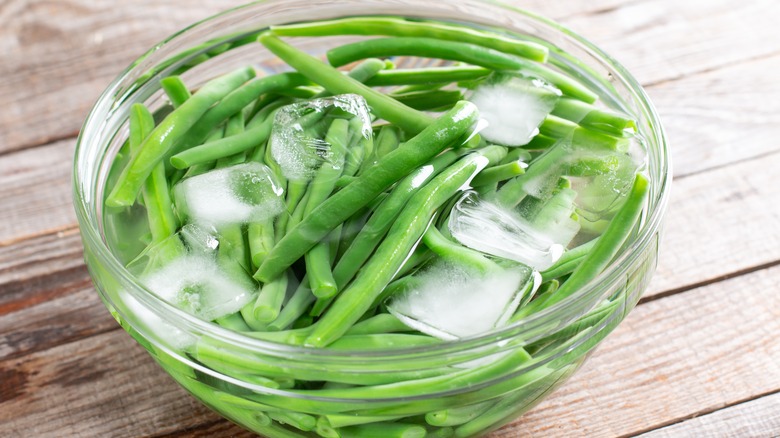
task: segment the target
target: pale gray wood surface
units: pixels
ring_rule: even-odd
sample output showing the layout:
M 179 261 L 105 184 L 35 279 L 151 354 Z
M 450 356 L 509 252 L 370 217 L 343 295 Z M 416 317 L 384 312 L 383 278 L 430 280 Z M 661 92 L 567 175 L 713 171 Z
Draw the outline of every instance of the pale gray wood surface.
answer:
M 609 0 L 569 3 L 534 0 L 514 3 L 563 21 L 620 60 L 648 88 L 668 131 L 677 173 L 657 276 L 642 303 L 568 383 L 523 418 L 495 433 L 499 436 L 630 436 L 645 432 L 650 436 L 780 436 L 776 391 L 780 390 L 780 303 L 777 286 L 780 280 L 780 201 L 774 178 L 780 165 L 780 83 L 774 78 L 780 66 L 780 3 L 770 0 L 729 1 Z M 123 2 L 71 0 L 56 2 L 11 0 L 0 3 L 0 240 L 0 436 L 249 436 L 204 408 L 174 384 L 114 322 L 92 288 L 83 260 L 70 197 L 70 167 L 76 134 L 90 106 L 110 80 L 146 49 L 173 31 L 238 2 L 204 1 Z

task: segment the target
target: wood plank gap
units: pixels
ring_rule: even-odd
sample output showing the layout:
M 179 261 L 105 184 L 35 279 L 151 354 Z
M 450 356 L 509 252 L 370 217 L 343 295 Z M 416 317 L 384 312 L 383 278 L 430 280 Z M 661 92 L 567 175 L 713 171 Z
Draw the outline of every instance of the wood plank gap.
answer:
M 0 159 L 4 156 L 27 150 L 46 146 L 61 141 L 76 139 L 80 131 L 73 132 L 69 132 L 64 134 L 44 138 L 43 140 L 26 144 L 21 144 L 5 150 L 0 149 Z
M 649 0 L 632 0 L 630 1 L 626 1 L 620 4 L 606 7 L 598 8 L 593 10 L 580 12 L 567 15 L 560 17 L 554 19 L 558 22 L 563 22 L 566 20 L 574 18 L 595 16 L 600 15 L 607 14 L 618 10 L 624 7 L 642 3 Z
M 727 409 L 743 404 L 758 400 L 762 398 L 780 394 L 780 388 L 770 391 L 769 391 L 729 403 L 716 407 L 702 409 L 696 412 L 679 418 L 666 421 L 657 425 L 626 435 L 622 435 L 616 438 L 628 438 L 635 437 L 670 426 L 681 423 L 699 417 Z
M 780 260 L 773 261 L 750 267 L 731 272 L 715 277 L 664 291 L 659 292 L 647 297 L 642 297 L 636 305 L 644 304 L 664 298 L 683 293 L 696 289 L 708 286 L 719 282 L 744 276 L 763 270 L 769 269 L 780 265 Z
M 1 241 L 0 242 L 0 248 L 24 242 L 24 241 L 56 234 L 60 237 L 63 237 L 78 233 L 79 231 L 77 223 L 72 223 L 53 228 L 42 230 L 35 233 L 19 236 Z
M 734 66 L 763 60 L 780 54 L 780 50 L 778 50 L 755 56 L 744 58 L 734 62 L 713 65 L 699 70 L 690 71 L 682 74 L 658 80 L 645 82 L 641 84 L 643 88 L 647 88 L 674 82 L 690 77 L 709 73 Z
M 691 172 L 673 176 L 673 180 L 676 181 L 697 175 L 719 170 L 733 165 L 751 161 L 754 160 L 760 160 L 780 153 L 780 149 L 766 152 L 752 156 L 734 160 L 728 163 L 719 164 L 713 165 L 710 167 L 697 170 Z

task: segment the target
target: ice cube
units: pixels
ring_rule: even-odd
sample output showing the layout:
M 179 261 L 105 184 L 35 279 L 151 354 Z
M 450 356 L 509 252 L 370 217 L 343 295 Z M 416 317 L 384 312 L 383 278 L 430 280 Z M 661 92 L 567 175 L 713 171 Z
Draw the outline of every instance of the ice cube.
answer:
M 467 192 L 455 205 L 450 213 L 449 229 L 455 239 L 466 246 L 490 255 L 518 262 L 541 271 L 550 267 L 563 254 L 564 246 L 554 241 L 551 236 L 541 230 L 512 210 L 481 198 L 474 192 Z
M 354 94 L 344 94 L 335 96 L 298 102 L 282 107 L 277 111 L 269 142 L 271 155 L 285 178 L 293 180 L 308 180 L 312 178 L 316 169 L 324 162 L 332 159 L 331 155 L 333 152 L 331 146 L 325 139 L 329 118 L 338 117 L 356 120 L 359 127 L 358 134 L 364 139 L 372 138 L 371 118 L 367 104 L 362 96 Z
M 200 255 L 189 254 L 178 258 L 162 267 L 140 278 L 141 283 L 161 298 L 178 307 L 204 320 L 209 321 L 238 311 L 253 298 L 257 288 L 244 272 L 236 271 L 227 272 L 215 259 Z
M 196 338 L 190 334 L 178 328 L 172 324 L 166 321 L 140 302 L 134 297 L 124 290 L 119 296 L 127 310 L 133 315 L 133 319 L 141 323 L 145 336 L 156 338 L 168 347 L 178 350 L 185 349 L 195 344 Z
M 392 297 L 387 305 L 388 310 L 402 322 L 415 330 L 446 340 L 450 340 L 478 335 L 502 326 L 507 322 L 518 306 L 528 283 L 533 281 L 532 269 L 524 266 L 516 266 L 485 274 L 462 264 L 455 264 L 441 260 L 437 260 L 415 276 L 415 280 L 410 288 Z
M 479 108 L 481 118 L 487 120 L 488 126 L 480 133 L 486 140 L 508 146 L 521 146 L 526 144 L 539 132 L 538 128 L 546 117 L 552 110 L 561 95 L 561 91 L 540 79 L 502 74 L 489 79 L 483 84 L 475 89 L 469 100 Z
M 183 226 L 181 231 L 147 249 L 127 266 L 128 270 L 135 275 L 144 286 L 165 301 L 202 319 L 209 321 L 236 312 L 253 298 L 257 290 L 256 284 L 238 262 L 228 263 L 218 257 L 218 251 L 228 251 L 231 247 L 226 243 L 222 243 L 216 232 L 191 224 Z
M 592 222 L 610 218 L 619 206 L 630 188 L 636 173 L 644 164 L 644 153 L 639 146 L 633 146 L 627 152 L 583 145 L 574 145 L 568 140 L 561 140 L 544 153 L 531 162 L 525 174 L 521 176 L 523 192 L 543 201 L 550 199 L 559 189 L 559 181 L 563 176 L 571 181 L 571 187 L 577 194 L 574 201 L 577 213 Z
M 178 213 L 190 222 L 219 228 L 221 225 L 246 223 L 250 220 L 259 221 L 276 216 L 284 210 L 283 190 L 267 165 L 255 162 L 249 162 L 229 167 L 218 169 L 183 180 L 174 187 L 174 199 Z

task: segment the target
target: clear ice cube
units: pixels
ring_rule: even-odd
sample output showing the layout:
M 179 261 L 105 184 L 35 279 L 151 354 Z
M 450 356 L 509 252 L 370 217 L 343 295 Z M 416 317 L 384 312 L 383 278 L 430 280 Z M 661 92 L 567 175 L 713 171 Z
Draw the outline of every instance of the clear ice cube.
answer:
M 540 79 L 502 74 L 488 80 L 475 89 L 469 100 L 479 108 L 481 118 L 487 121 L 489 125 L 480 133 L 486 140 L 508 146 L 521 146 L 526 144 L 539 132 L 538 128 L 547 116 L 553 109 L 561 95 L 561 91 Z
M 330 121 L 334 117 L 346 118 L 354 121 L 362 140 L 366 141 L 372 138 L 371 118 L 367 104 L 362 96 L 354 94 L 340 95 L 298 102 L 280 108 L 276 114 L 269 142 L 270 154 L 279 167 L 284 177 L 291 180 L 308 180 L 312 178 L 316 169 L 324 162 L 333 160 L 332 154 L 337 153 L 324 138 Z M 354 139 L 357 143 L 361 138 Z
M 463 245 L 493 256 L 515 261 L 541 271 L 550 267 L 563 253 L 564 245 L 555 241 L 541 229 L 523 218 L 515 211 L 479 197 L 475 192 L 468 192 L 456 203 L 451 212 L 449 222 L 449 229 L 453 237 Z
M 222 262 L 217 256 L 220 250 L 228 250 L 227 246 L 221 242 L 219 235 L 214 232 L 192 224 L 183 226 L 181 231 L 149 248 L 128 265 L 128 270 L 137 276 L 142 284 L 160 298 L 179 308 L 200 318 L 209 321 L 238 311 L 254 297 L 257 291 L 257 286 L 246 271 L 241 268 L 239 264 Z
M 645 155 L 637 145 L 626 152 L 584 145 L 572 145 L 568 140 L 561 140 L 531 163 L 522 178 L 523 182 L 522 189 L 527 194 L 543 201 L 550 199 L 559 189 L 559 181 L 565 176 L 571 183 L 571 188 L 578 194 L 574 200 L 577 213 L 592 222 L 604 219 L 609 219 L 620 206 L 633 181 L 635 173 L 644 165 Z M 638 143 L 632 140 L 632 144 Z
M 437 260 L 417 274 L 409 288 L 393 296 L 387 304 L 387 309 L 403 323 L 416 330 L 444 340 L 450 340 L 468 337 L 484 333 L 504 325 L 515 311 L 521 300 L 529 282 L 533 282 L 533 270 L 524 266 L 516 266 L 485 274 L 470 267 L 441 260 Z
M 254 161 L 218 169 L 183 180 L 174 187 L 174 200 L 178 213 L 189 222 L 218 228 L 223 225 L 259 221 L 276 216 L 284 210 L 283 194 L 284 190 L 266 165 Z

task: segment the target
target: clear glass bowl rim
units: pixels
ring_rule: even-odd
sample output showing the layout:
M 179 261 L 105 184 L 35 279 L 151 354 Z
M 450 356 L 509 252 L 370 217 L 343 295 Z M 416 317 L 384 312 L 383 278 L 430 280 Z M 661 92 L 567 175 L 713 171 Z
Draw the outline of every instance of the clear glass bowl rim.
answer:
M 499 342 L 520 337 L 529 330 L 563 317 L 584 302 L 597 290 L 613 283 L 626 274 L 628 269 L 651 243 L 654 235 L 660 230 L 668 202 L 672 176 L 670 156 L 666 137 L 657 112 L 645 91 L 634 77 L 618 62 L 584 37 L 552 20 L 514 6 L 491 0 L 471 0 L 504 9 L 509 13 L 517 14 L 537 25 L 545 26 L 573 40 L 598 61 L 608 66 L 616 81 L 625 85 L 633 100 L 648 121 L 660 160 L 661 167 L 651 183 L 658 188 L 649 200 L 648 212 L 636 239 L 598 276 L 573 295 L 540 312 L 535 313 L 511 325 L 478 336 L 421 348 L 381 350 L 361 353 L 364 359 L 388 359 L 413 356 L 432 356 L 477 349 Z M 149 309 L 178 328 L 185 327 L 191 332 L 204 333 L 220 341 L 253 351 L 319 361 L 349 356 L 355 356 L 355 352 L 345 351 L 336 352 L 315 348 L 276 343 L 247 336 L 199 319 L 162 300 L 141 285 L 137 281 L 114 256 L 100 235 L 99 224 L 100 217 L 95 206 L 89 204 L 83 195 L 95 187 L 85 187 L 80 173 L 79 158 L 93 139 L 89 135 L 98 130 L 112 101 L 117 98 L 116 92 L 125 77 L 131 74 L 138 64 L 173 41 L 184 38 L 194 29 L 209 25 L 212 20 L 258 4 L 281 2 L 285 0 L 261 0 L 230 9 L 193 24 L 166 38 L 136 60 L 112 81 L 89 112 L 77 140 L 73 172 L 73 194 L 76 213 L 83 241 L 95 252 L 103 267 L 115 278 L 125 284 L 134 285 L 127 292 Z M 438 3 L 457 3 L 457 0 L 443 0 Z

